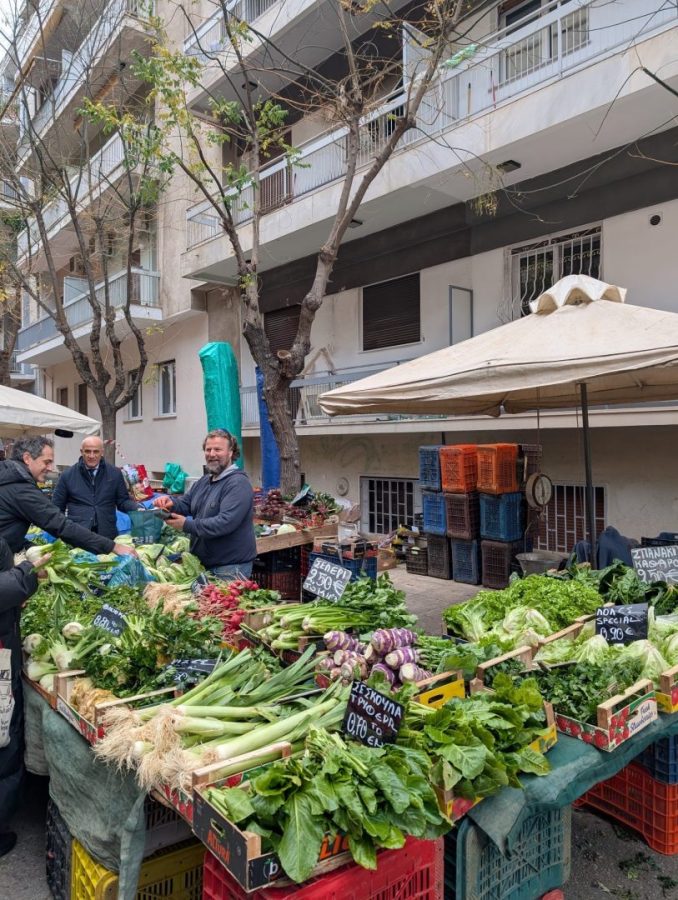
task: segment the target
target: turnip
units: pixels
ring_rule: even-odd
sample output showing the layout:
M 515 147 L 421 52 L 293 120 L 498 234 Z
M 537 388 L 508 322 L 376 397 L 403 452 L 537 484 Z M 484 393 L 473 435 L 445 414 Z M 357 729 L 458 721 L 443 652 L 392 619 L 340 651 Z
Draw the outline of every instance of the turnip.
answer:
M 411 647 L 401 647 L 387 654 L 384 659 L 385 664 L 392 669 L 396 670 L 406 663 L 417 663 L 421 655 L 419 651 Z
M 432 673 L 420 667 L 413 663 L 407 663 L 401 667 L 399 673 L 400 681 L 403 683 L 415 683 L 432 677 Z

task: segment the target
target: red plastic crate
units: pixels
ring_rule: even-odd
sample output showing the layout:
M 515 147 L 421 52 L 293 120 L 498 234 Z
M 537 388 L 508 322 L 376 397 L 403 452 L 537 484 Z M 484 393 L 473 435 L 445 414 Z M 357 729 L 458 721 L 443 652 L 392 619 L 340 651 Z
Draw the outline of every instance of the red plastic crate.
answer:
M 639 832 L 652 849 L 666 855 L 675 855 L 678 851 L 678 785 L 670 785 L 653 779 L 642 766 L 632 763 L 606 781 L 597 784 L 582 796 L 577 804 L 591 807 L 614 818 L 625 826 Z
M 310 563 L 309 558 L 312 551 L 312 545 L 306 545 L 301 547 L 300 560 L 300 575 L 302 580 L 304 580 L 308 574 L 310 569 Z
M 301 591 L 301 574 L 299 569 L 292 571 L 269 572 L 253 570 L 252 579 L 263 589 L 278 591 L 284 601 L 291 602 L 299 602 Z
M 403 849 L 381 851 L 378 856 L 378 868 L 373 872 L 352 863 L 302 884 L 279 888 L 267 888 L 248 894 L 238 884 L 211 853 L 206 853 L 203 875 L 203 900 L 290 900 L 440 900 L 443 896 L 443 840 L 429 841 L 408 838 Z
M 476 490 L 478 472 L 477 449 L 476 445 L 459 445 L 444 446 L 440 450 L 440 463 L 442 491 L 446 493 L 466 493 Z
M 477 445 L 477 463 L 478 467 L 477 482 L 477 490 L 482 493 L 499 494 L 519 491 L 516 468 L 517 464 L 518 444 L 491 444 L 491 445 Z

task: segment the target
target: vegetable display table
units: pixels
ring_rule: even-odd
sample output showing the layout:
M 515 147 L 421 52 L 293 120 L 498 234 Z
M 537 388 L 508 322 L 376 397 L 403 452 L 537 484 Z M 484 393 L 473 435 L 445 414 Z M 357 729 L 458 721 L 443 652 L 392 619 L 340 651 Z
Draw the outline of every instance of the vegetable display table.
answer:
M 336 538 L 338 528 L 337 524 L 327 524 L 322 526 L 302 529 L 303 530 L 277 535 L 270 535 L 257 538 L 256 543 L 257 554 L 261 554 L 313 543 L 314 539 L 319 537 Z

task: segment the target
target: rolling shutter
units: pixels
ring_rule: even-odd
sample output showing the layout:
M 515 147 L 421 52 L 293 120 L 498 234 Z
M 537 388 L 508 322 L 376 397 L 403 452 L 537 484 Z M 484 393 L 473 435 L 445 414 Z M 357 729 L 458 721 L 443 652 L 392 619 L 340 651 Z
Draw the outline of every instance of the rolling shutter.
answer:
M 362 304 L 363 350 L 371 350 L 419 342 L 421 338 L 420 325 L 420 275 L 411 275 L 363 288 Z
M 280 350 L 289 350 L 293 343 L 298 326 L 300 314 L 300 304 L 264 313 L 264 328 L 274 355 Z

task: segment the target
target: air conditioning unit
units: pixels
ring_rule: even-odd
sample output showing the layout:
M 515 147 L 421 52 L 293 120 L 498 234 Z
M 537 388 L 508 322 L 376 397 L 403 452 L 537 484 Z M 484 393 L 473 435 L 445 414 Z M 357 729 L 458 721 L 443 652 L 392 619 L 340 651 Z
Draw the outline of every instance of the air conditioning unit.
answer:
M 69 259 L 69 274 L 80 275 L 84 274 L 85 270 L 82 258 L 78 253 Z

